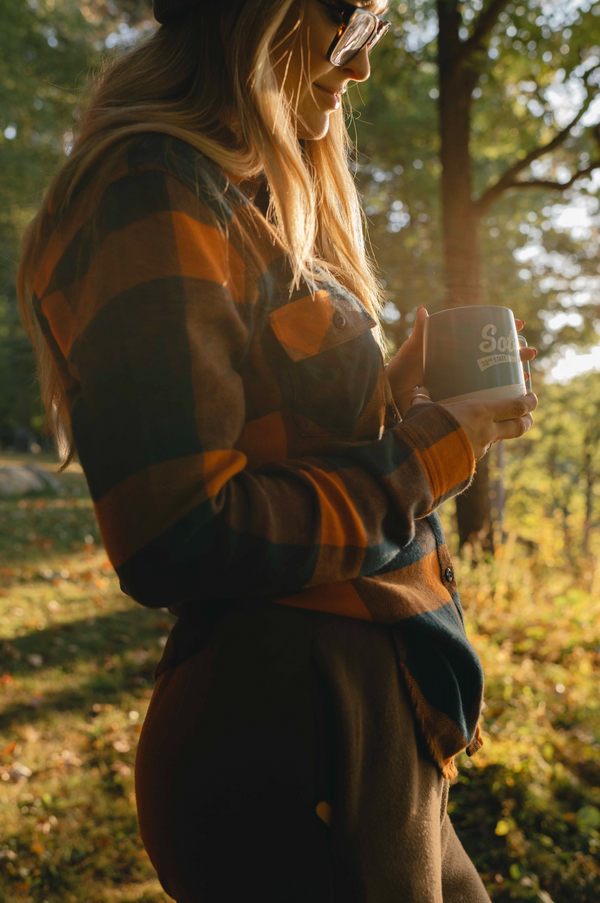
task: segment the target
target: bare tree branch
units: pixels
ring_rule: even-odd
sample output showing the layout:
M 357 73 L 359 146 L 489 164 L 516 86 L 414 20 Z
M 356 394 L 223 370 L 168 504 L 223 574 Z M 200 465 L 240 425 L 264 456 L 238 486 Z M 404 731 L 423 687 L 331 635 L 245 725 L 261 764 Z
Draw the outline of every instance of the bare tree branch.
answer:
M 517 176 L 532 164 L 536 160 L 559 147 L 566 141 L 572 129 L 581 119 L 588 110 L 596 95 L 592 93 L 589 78 L 591 74 L 600 68 L 600 64 L 587 71 L 585 76 L 586 90 L 586 98 L 581 108 L 571 121 L 548 142 L 530 151 L 525 157 L 514 164 L 492 185 L 486 190 L 475 204 L 476 212 L 481 216 L 508 188 L 531 183 L 516 180 Z
M 456 58 L 457 64 L 461 64 L 473 54 L 479 48 L 491 32 L 497 21 L 500 14 L 511 0 L 490 0 L 489 5 L 480 14 L 476 21 L 474 31 L 470 38 L 462 44 Z
M 600 159 L 591 162 L 583 169 L 579 170 L 573 175 L 571 179 L 564 183 L 560 183 L 553 180 L 516 180 L 506 185 L 505 190 L 512 188 L 535 188 L 556 189 L 563 191 L 573 186 L 576 181 L 582 177 L 589 174 L 593 171 L 600 168 Z

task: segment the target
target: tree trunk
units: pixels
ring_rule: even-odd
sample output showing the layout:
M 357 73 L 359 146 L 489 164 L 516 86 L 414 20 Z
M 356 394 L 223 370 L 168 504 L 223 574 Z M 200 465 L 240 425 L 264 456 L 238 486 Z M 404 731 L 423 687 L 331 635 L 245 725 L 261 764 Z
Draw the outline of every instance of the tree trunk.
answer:
M 490 500 L 491 504 L 492 529 L 494 534 L 499 535 L 504 539 L 504 511 L 506 499 L 506 495 L 504 485 L 504 471 L 505 467 L 504 444 L 502 441 L 493 446 L 494 478 L 491 482 Z
M 470 149 L 472 93 L 479 75 L 462 56 L 463 44 L 458 35 L 462 22 L 457 0 L 437 0 L 439 23 L 438 52 L 439 76 L 439 106 L 442 174 L 441 185 L 442 217 L 447 307 L 482 304 L 481 285 L 481 262 L 479 232 L 479 219 L 473 199 L 472 167 Z M 489 491 L 489 471 L 487 458 L 479 462 L 474 482 L 467 492 L 457 499 L 457 515 L 460 547 L 468 541 L 479 541 L 485 548 L 493 549 L 493 538 Z
M 589 556 L 590 552 L 590 536 L 592 527 L 593 509 L 593 491 L 596 478 L 592 465 L 592 457 L 593 453 L 588 445 L 584 455 L 583 469 L 583 474 L 585 481 L 585 502 L 586 502 L 582 549 L 584 556 Z
M 481 274 L 479 232 L 479 221 L 473 199 L 472 165 L 470 151 L 472 93 L 479 75 L 461 59 L 462 44 L 458 34 L 462 22 L 457 0 L 438 0 L 439 29 L 438 46 L 439 80 L 439 105 L 442 175 L 441 184 L 442 206 L 442 219 L 447 300 L 449 307 L 481 303 Z
M 478 462 L 475 478 L 469 490 L 456 498 L 456 509 L 460 548 L 468 542 L 490 551 L 494 550 L 493 534 L 489 493 L 489 474 L 488 457 L 486 456 Z

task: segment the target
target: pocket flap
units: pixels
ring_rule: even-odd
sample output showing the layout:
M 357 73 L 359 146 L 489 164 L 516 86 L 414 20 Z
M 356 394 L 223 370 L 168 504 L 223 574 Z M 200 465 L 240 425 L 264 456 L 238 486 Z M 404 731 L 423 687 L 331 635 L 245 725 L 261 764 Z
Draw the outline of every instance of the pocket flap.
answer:
M 309 358 L 350 340 L 366 330 L 376 326 L 376 322 L 355 298 L 346 292 L 334 293 L 329 291 L 321 290 L 314 294 L 297 299 L 272 312 L 269 317 L 272 328 L 279 341 L 291 359 L 297 361 Z

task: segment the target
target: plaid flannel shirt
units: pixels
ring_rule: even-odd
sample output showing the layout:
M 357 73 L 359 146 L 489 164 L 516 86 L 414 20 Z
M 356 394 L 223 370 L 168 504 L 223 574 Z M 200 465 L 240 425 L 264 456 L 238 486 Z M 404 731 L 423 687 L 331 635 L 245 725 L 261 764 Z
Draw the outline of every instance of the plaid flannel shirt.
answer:
M 433 403 L 412 407 L 403 421 L 394 404 L 371 317 L 359 300 L 339 284 L 323 277 L 290 293 L 291 273 L 285 254 L 244 183 L 237 185 L 193 147 L 164 135 L 144 134 L 131 146 L 98 195 L 92 179 L 80 186 L 67 213 L 54 223 L 35 283 L 35 310 L 69 394 L 73 432 L 106 549 L 126 593 L 147 607 L 175 606 L 184 614 L 221 601 L 294 606 L 396 625 L 398 656 L 429 749 L 446 777 L 454 774 L 453 756 L 466 746 L 477 747 L 482 684 L 480 663 L 467 640 L 451 562 L 435 508 L 468 485 L 475 467 L 467 436 L 446 409 Z

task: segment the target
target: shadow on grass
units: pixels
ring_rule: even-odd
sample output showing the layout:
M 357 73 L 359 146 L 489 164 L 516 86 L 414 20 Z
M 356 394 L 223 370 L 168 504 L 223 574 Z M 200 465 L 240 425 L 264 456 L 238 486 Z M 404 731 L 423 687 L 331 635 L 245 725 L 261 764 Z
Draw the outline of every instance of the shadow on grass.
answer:
M 136 608 L 131 608 L 66 623 L 59 623 L 41 630 L 33 630 L 0 646 L 0 670 L 7 672 L 14 681 L 17 690 L 20 678 L 43 678 L 44 685 L 49 685 L 47 669 L 58 669 L 60 676 L 77 673 L 78 683 L 66 689 L 46 692 L 40 697 L 32 697 L 30 704 L 23 705 L 21 701 L 6 706 L 0 717 L 0 730 L 5 731 L 11 726 L 41 717 L 51 709 L 58 711 L 76 710 L 83 711 L 100 698 L 104 700 L 124 692 L 153 685 L 153 673 L 162 653 L 158 638 L 166 635 L 175 619 L 161 611 Z M 81 663 L 89 668 L 89 678 L 81 681 Z

